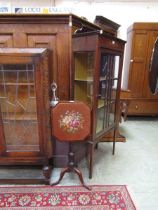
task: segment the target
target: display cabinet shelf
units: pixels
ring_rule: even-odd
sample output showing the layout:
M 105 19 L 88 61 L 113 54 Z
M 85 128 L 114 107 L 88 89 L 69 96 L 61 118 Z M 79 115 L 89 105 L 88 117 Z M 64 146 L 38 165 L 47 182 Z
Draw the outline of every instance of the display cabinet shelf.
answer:
M 19 82 L 18 83 L 14 82 L 8 82 L 4 83 L 0 83 L 0 86 L 5 86 L 3 85 L 8 86 L 32 86 L 35 84 L 33 83 Z
M 93 79 L 91 78 L 75 78 L 75 81 L 84 82 L 93 82 Z

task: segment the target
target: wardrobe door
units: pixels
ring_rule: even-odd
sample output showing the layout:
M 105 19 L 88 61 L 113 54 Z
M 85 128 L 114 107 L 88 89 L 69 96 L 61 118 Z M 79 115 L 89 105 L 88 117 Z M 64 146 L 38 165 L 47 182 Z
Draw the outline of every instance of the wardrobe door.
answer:
M 143 32 L 135 31 L 133 37 L 133 44 L 132 48 L 133 48 L 131 57 L 130 62 L 129 82 L 129 86 L 128 87 L 131 92 L 131 96 L 136 98 L 138 97 L 142 97 L 142 92 L 144 80 L 144 71 L 146 64 L 146 60 L 147 46 L 147 34 L 144 30 Z

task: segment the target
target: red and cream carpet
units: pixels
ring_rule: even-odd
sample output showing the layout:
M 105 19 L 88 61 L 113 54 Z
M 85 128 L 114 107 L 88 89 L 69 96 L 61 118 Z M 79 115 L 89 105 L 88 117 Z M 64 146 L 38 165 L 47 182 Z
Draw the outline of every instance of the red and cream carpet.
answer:
M 100 185 L 95 186 L 91 186 L 91 192 L 83 187 L 79 186 L 19 186 L 0 186 L 0 209 L 7 210 L 93 210 L 136 210 L 136 209 L 125 185 L 121 185 Z

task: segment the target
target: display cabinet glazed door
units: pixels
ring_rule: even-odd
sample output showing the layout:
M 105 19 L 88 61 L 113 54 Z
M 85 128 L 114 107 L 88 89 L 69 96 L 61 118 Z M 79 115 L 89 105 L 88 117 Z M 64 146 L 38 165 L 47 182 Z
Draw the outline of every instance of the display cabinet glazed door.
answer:
M 115 111 L 116 99 L 118 80 L 119 65 L 119 61 L 120 57 L 113 54 L 105 53 L 107 52 L 102 52 L 101 54 L 100 63 L 99 80 L 98 91 L 97 96 L 98 94 L 97 103 L 96 126 L 96 134 L 97 136 L 101 134 L 104 131 L 114 125 L 115 121 Z
M 49 100 L 47 90 L 43 90 L 48 82 L 48 71 L 45 65 L 44 60 L 42 56 L 43 51 L 42 49 L 33 51 L 34 53 L 30 50 L 21 52 L 20 49 L 17 54 L 16 50 L 13 50 L 14 54 L 9 55 L 5 52 L 12 52 L 8 50 L 0 53 L 0 124 L 0 129 L 1 133 L 0 140 L 0 158 L 5 157 L 8 163 L 21 164 L 44 164 L 47 153 L 46 146 L 47 148 L 47 141 L 51 139 L 45 127 L 48 126 L 48 110 L 48 106 Z
M 75 69 L 74 84 L 74 99 L 86 102 L 93 109 L 94 100 L 97 105 L 96 114 L 96 128 L 95 135 L 98 136 L 114 125 L 115 121 L 115 112 L 116 98 L 118 79 L 119 65 L 119 61 L 120 57 L 113 54 L 105 53 L 107 52 L 102 52 L 100 57 L 100 68 L 97 82 L 95 79 L 95 83 L 98 83 L 97 97 L 95 97 L 94 92 L 94 86 L 95 54 L 94 52 L 74 52 L 74 65 Z

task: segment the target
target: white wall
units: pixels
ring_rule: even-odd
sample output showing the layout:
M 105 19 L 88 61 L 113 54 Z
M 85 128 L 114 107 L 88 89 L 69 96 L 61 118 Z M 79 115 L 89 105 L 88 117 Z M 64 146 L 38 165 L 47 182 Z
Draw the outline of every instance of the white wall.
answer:
M 25 6 L 23 7 L 32 6 L 37 6 L 35 7 L 44 6 L 53 6 L 54 4 L 54 0 L 0 0 L 0 4 L 5 3 L 3 4 L 7 3 L 11 3 L 12 6 L 20 7 Z
M 107 1 L 103 3 L 88 2 L 90 3 L 75 1 L 65 1 L 60 0 L 56 1 L 58 2 L 57 4 L 65 6 L 68 5 L 71 7 L 73 6 L 74 8 L 74 13 L 80 16 L 84 16 L 90 20 L 90 22 L 94 20 L 96 15 L 101 15 L 106 17 L 121 25 L 120 29 L 119 30 L 119 37 L 123 39 L 126 39 L 126 35 L 127 27 L 133 23 L 134 22 L 158 22 L 158 2 L 115 2 L 107 2 Z

